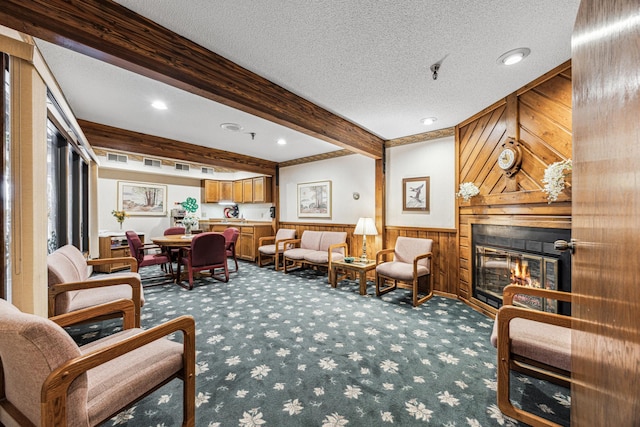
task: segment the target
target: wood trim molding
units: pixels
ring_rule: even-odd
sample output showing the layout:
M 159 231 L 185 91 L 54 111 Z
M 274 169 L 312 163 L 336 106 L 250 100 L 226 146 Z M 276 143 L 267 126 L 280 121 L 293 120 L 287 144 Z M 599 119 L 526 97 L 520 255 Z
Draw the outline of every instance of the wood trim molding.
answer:
M 290 92 L 276 84 L 112 1 L 96 0 L 71 1 L 63 0 L 4 0 L 0 12 L 0 22 L 11 28 L 145 76 L 293 129 L 343 148 L 377 159 L 382 158 L 383 140 L 362 128 Z
M 454 127 L 437 130 L 403 137 L 385 141 L 385 148 L 396 147 L 398 146 L 416 143 L 428 141 L 445 137 L 454 136 L 455 131 Z
M 173 140 L 130 131 L 83 120 L 78 121 L 86 138 L 92 146 L 115 150 L 184 161 L 190 163 L 196 161 L 200 164 L 209 165 L 258 173 L 271 176 L 275 175 L 276 163 L 252 157 Z

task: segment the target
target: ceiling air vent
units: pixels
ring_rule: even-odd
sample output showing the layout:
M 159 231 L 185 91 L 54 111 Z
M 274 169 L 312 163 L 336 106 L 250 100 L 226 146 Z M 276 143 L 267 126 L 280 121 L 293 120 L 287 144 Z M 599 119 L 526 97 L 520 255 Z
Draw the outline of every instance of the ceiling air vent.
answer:
M 214 172 L 213 168 L 203 167 L 201 169 L 201 173 L 204 174 L 214 174 Z
M 175 164 L 175 170 L 188 171 L 189 171 L 190 168 L 188 164 L 176 163 Z
M 113 153 L 107 153 L 107 160 L 110 161 L 123 163 L 127 163 L 128 162 L 128 158 L 126 155 L 122 155 Z
M 161 166 L 161 161 L 156 159 L 144 158 L 144 166 L 155 167 L 160 168 Z

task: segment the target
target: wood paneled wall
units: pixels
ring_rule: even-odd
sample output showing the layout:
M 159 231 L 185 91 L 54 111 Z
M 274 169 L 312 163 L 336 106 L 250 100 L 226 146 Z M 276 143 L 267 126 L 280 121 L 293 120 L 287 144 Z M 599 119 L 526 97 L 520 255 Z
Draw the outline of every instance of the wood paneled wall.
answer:
M 456 127 L 458 158 L 458 182 L 474 182 L 480 190 L 480 194 L 468 202 L 458 199 L 459 256 L 459 280 L 457 293 L 459 297 L 479 309 L 492 314 L 495 310 L 472 298 L 471 245 L 471 223 L 504 224 L 530 226 L 571 228 L 571 178 L 567 178 L 567 187 L 556 202 L 549 204 L 544 193 L 542 180 L 546 167 L 555 162 L 571 158 L 572 146 L 572 100 L 571 62 L 566 62 Z M 509 178 L 496 164 L 502 144 L 510 138 L 518 139 L 522 152 L 521 170 Z
M 434 292 L 454 297 L 457 293 L 458 282 L 457 259 L 457 238 L 455 229 L 430 229 L 410 227 L 387 227 L 383 242 L 381 236 L 369 236 L 367 242 L 367 252 L 368 258 L 373 259 L 377 250 L 384 248 L 394 248 L 397 236 L 428 238 L 434 241 L 433 251 L 434 257 Z M 315 223 L 281 222 L 278 228 L 285 228 L 296 229 L 299 238 L 305 230 L 320 231 L 342 231 L 347 232 L 347 240 L 350 255 L 359 256 L 362 251 L 362 236 L 354 235 L 355 224 L 329 224 Z

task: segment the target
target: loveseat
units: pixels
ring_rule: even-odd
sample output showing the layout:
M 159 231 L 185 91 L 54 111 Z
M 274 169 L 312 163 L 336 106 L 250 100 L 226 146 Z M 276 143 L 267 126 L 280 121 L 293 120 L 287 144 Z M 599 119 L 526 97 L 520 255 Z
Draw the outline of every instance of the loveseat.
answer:
M 71 312 L 120 299 L 128 299 L 134 301 L 136 327 L 140 327 L 140 317 L 141 307 L 144 303 L 140 276 L 137 272 L 137 261 L 132 257 L 107 258 L 87 260 L 79 249 L 72 245 L 65 245 L 47 256 L 48 280 L 48 317 Z M 129 263 L 131 271 L 92 275 L 92 269 L 94 265 L 124 263 Z
M 284 246 L 290 248 L 283 252 L 284 273 L 287 273 L 293 269 L 308 266 L 319 267 L 317 266 L 325 267 L 330 270 L 332 261 L 342 260 L 348 253 L 348 246 L 346 242 L 347 232 L 317 231 L 304 230 L 300 239 L 294 239 L 283 241 Z

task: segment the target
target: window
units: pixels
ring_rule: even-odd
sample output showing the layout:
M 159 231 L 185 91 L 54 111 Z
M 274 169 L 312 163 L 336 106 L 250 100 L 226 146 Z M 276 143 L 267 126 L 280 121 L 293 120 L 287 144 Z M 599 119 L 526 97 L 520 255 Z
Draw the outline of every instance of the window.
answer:
M 0 236 L 2 236 L 3 243 L 0 247 L 0 255 L 4 260 L 4 266 L 0 271 L 0 298 L 11 300 L 11 258 L 10 254 L 11 234 L 11 217 L 5 213 L 12 211 L 11 201 L 8 190 L 11 185 L 10 179 L 11 173 L 10 150 L 10 89 L 9 56 L 0 52 L 0 69 L 2 73 L 2 89 L 0 92 L 0 130 L 3 136 L 1 144 L 2 150 L 2 155 L 0 155 L 0 166 L 2 173 L 2 182 L 0 186 L 0 201 L 3 207 L 0 220 Z

